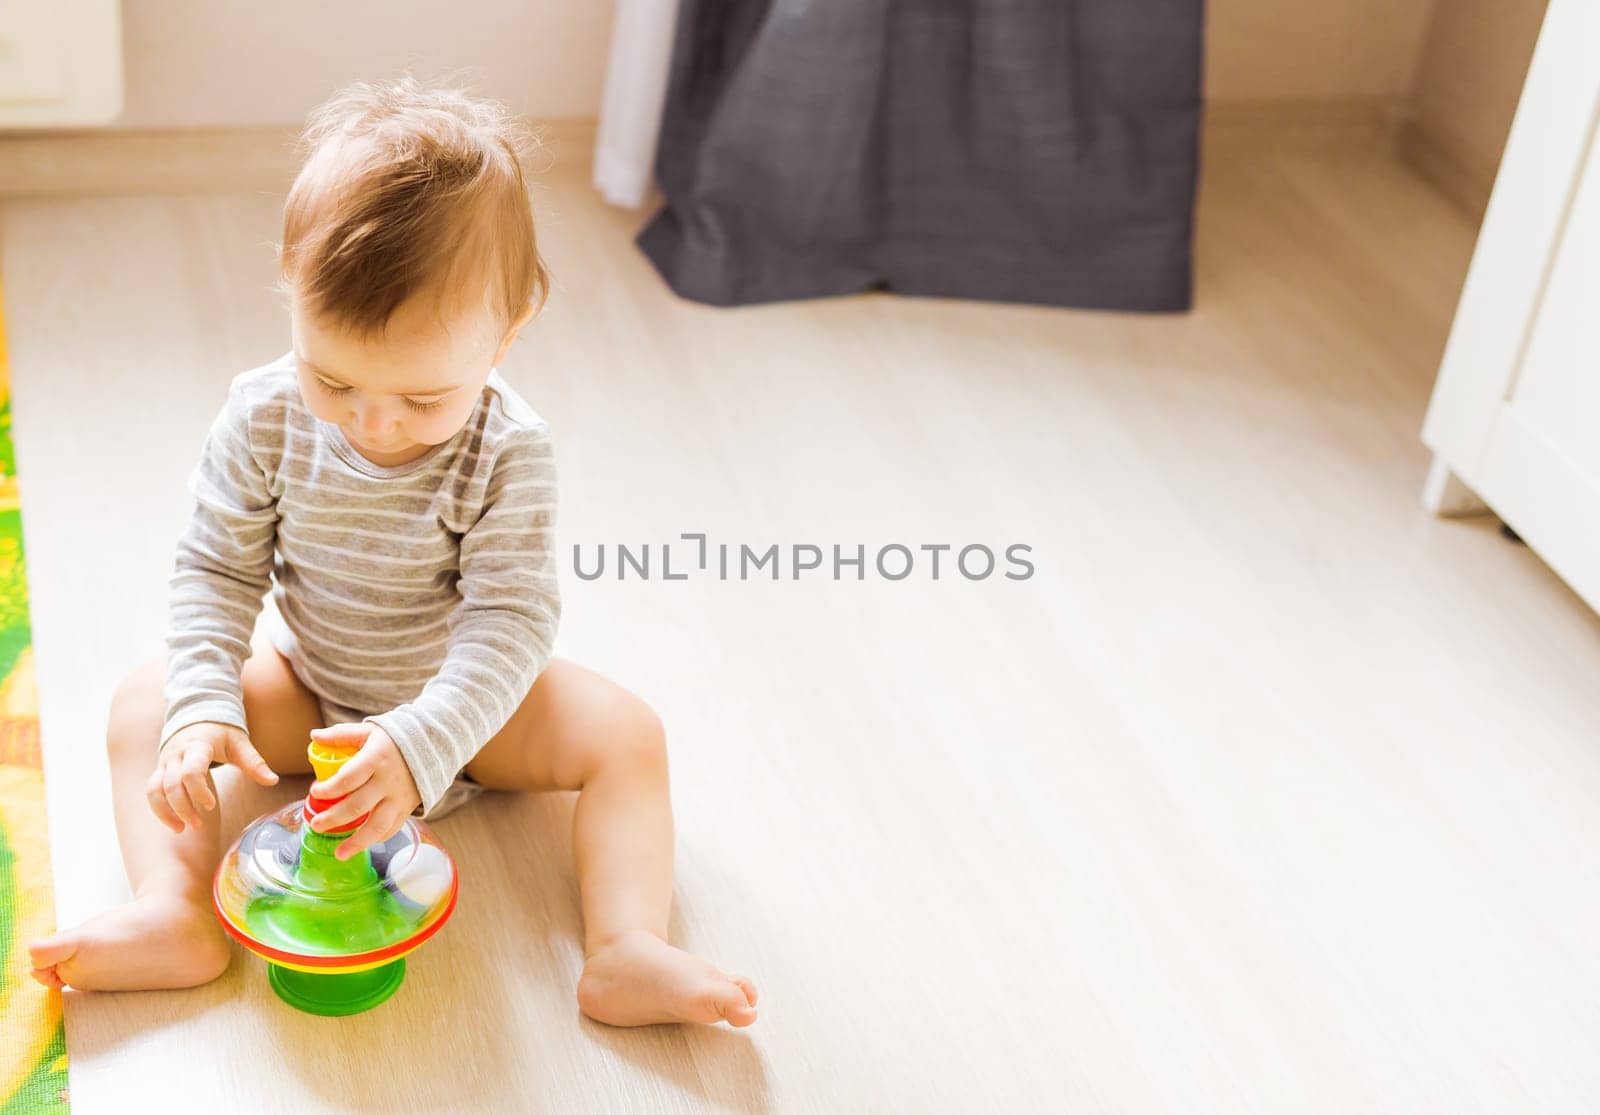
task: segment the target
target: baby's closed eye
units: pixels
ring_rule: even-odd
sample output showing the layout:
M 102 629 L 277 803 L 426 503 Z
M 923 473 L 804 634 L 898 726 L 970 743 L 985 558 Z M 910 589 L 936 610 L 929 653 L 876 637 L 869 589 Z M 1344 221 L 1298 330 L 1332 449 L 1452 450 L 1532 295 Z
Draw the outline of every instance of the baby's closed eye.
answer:
M 418 399 L 408 396 L 403 397 L 404 401 L 408 407 L 419 412 L 432 410 L 442 405 L 449 395 L 442 395 L 426 399 Z

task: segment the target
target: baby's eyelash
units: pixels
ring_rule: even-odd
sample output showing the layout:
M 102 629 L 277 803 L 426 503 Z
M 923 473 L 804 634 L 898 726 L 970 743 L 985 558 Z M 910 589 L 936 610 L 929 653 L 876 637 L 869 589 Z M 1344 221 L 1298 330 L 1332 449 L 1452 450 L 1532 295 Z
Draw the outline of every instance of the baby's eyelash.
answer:
M 404 404 L 416 412 L 426 412 L 442 406 L 448 397 L 441 397 L 430 402 L 422 403 L 407 397 L 402 397 Z M 319 376 L 314 376 L 315 381 L 322 390 L 333 396 L 340 396 L 348 393 L 354 389 L 349 386 L 336 386 L 326 381 Z

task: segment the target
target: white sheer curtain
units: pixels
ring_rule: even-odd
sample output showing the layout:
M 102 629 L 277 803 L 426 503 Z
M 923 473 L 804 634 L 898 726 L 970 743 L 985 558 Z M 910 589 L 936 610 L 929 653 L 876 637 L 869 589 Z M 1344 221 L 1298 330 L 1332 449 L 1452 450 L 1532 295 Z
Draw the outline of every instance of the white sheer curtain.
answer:
M 679 0 L 617 0 L 611 45 L 594 156 L 594 184 L 610 203 L 634 209 L 642 205 L 650 190 Z

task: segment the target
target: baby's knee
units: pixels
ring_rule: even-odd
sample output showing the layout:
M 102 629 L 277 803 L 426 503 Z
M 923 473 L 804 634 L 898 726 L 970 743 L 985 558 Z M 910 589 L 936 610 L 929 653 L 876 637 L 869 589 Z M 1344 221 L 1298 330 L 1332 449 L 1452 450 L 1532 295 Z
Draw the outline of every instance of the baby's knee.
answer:
M 667 755 L 664 725 L 652 707 L 642 699 L 625 691 L 614 700 L 606 718 L 608 726 L 606 753 L 611 763 L 634 771 L 652 773 L 666 771 Z
M 111 701 L 107 735 L 107 749 L 115 757 L 136 752 L 143 753 L 152 751 L 165 716 L 165 656 L 155 656 L 141 663 L 127 674 L 117 686 Z

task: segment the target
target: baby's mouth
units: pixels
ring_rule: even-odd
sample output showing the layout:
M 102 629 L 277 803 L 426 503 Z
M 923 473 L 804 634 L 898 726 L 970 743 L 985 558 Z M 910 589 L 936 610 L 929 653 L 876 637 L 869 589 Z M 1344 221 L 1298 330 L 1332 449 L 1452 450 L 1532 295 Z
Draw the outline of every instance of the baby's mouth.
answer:
M 359 448 L 376 453 L 388 453 L 397 452 L 410 447 L 404 443 L 376 445 L 347 432 L 347 437 Z

